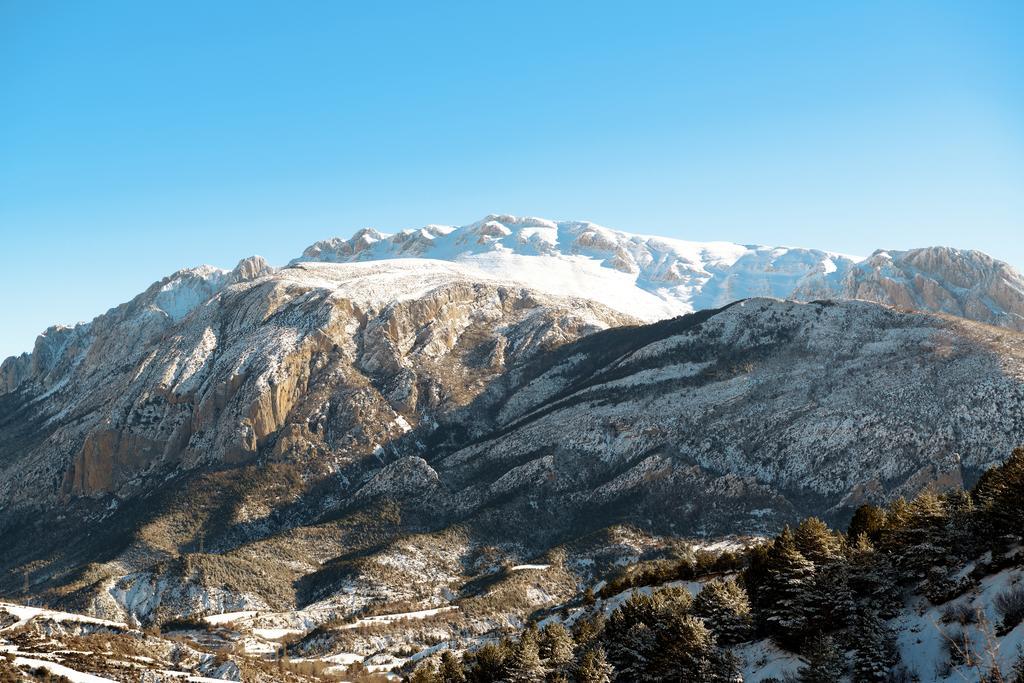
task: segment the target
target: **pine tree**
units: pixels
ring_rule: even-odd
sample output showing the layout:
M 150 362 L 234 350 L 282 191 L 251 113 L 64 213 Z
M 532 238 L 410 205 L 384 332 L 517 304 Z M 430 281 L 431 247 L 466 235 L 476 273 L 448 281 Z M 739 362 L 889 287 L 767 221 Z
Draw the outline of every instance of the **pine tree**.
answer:
M 794 544 L 801 554 L 816 565 L 827 563 L 841 557 L 843 549 L 841 537 L 831 531 L 826 524 L 816 517 L 808 517 L 799 524 L 793 534 Z
M 602 637 L 607 653 L 608 659 L 619 674 L 627 680 L 633 679 L 640 680 L 649 665 L 649 660 L 656 645 L 656 640 L 648 624 L 653 618 L 655 607 L 653 598 L 643 593 L 634 593 L 611 614 L 604 627 Z
M 576 683 L 610 683 L 614 675 L 614 670 L 606 657 L 604 648 L 600 645 L 596 645 L 584 653 L 574 671 Z
M 653 666 L 652 660 L 657 654 L 657 637 L 649 625 L 640 621 L 626 625 L 621 628 L 615 627 L 615 612 L 609 619 L 605 634 L 605 643 L 608 659 L 622 680 L 640 681 L 648 680 L 647 675 Z
M 807 643 L 804 654 L 807 664 L 799 670 L 797 678 L 800 683 L 834 683 L 841 680 L 846 672 L 845 662 L 834 641 L 830 636 L 817 636 Z
M 506 662 L 509 658 L 511 647 L 505 640 L 498 644 L 487 643 L 474 652 L 465 657 L 464 666 L 466 673 L 466 679 L 468 683 L 491 683 L 504 679 L 505 674 Z
M 649 680 L 711 681 L 716 680 L 715 674 L 718 666 L 720 653 L 715 646 L 713 635 L 701 620 L 691 615 L 675 612 L 661 614 L 657 628 L 657 648 L 648 672 Z
M 832 629 L 844 627 L 854 612 L 853 597 L 849 589 L 847 568 L 845 555 L 847 551 L 845 537 L 834 532 L 820 519 L 810 517 L 800 522 L 793 534 L 794 543 L 798 551 L 815 566 L 815 573 L 807 589 L 804 605 L 808 629 L 813 630 L 826 627 Z
M 984 544 L 979 533 L 978 512 L 973 498 L 969 492 L 962 490 L 957 490 L 946 493 L 943 498 L 947 516 L 946 531 L 946 546 L 956 554 L 957 558 L 962 560 L 975 556 L 984 550 Z
M 700 619 L 689 613 L 692 601 L 687 592 L 681 589 L 663 589 L 649 596 L 635 595 L 625 602 L 608 620 L 603 636 L 609 659 L 617 671 L 619 680 L 636 681 L 663 681 L 667 680 L 700 681 L 731 680 L 735 678 L 736 669 L 734 661 L 717 647 L 712 633 Z
M 1007 683 L 1024 683 L 1024 650 L 1018 649 L 1017 658 L 1011 670 Z
M 571 635 L 560 622 L 551 622 L 540 632 L 539 643 L 539 654 L 546 669 L 550 672 L 564 670 L 573 660 L 575 644 Z
M 860 619 L 852 636 L 855 646 L 853 677 L 854 683 L 883 683 L 889 680 L 889 674 L 897 663 L 898 657 L 892 633 L 881 619 L 875 614 L 869 612 Z
M 602 611 L 598 611 L 589 617 L 578 619 L 573 626 L 573 635 L 578 648 L 585 649 L 591 645 L 601 634 L 605 627 L 606 619 Z
M 506 679 L 511 683 L 538 683 L 545 679 L 545 670 L 539 655 L 537 628 L 533 626 L 524 632 L 519 640 L 512 648 L 505 665 Z
M 784 646 L 792 648 L 804 638 L 809 626 L 807 606 L 814 575 L 814 565 L 797 550 L 793 534 L 786 526 L 773 543 L 765 560 L 765 578 L 759 594 L 759 605 L 765 629 Z
M 440 665 L 438 671 L 440 678 L 443 683 L 465 683 L 466 677 L 464 673 L 462 664 L 454 654 L 450 650 L 446 650 L 441 654 Z
M 900 508 L 899 520 L 900 524 L 883 536 L 882 547 L 897 557 L 898 567 L 903 577 L 917 580 L 924 579 L 932 565 L 949 565 L 948 540 L 945 533 L 947 518 L 944 502 L 940 497 L 930 492 L 924 492 L 908 504 L 904 502 Z
M 854 620 L 856 615 L 856 600 L 850 585 L 850 566 L 844 558 L 836 558 L 817 566 L 806 595 L 804 606 L 808 628 L 812 630 L 831 630 L 844 628 Z
M 409 678 L 409 683 L 442 683 L 442 680 L 438 674 L 432 662 L 426 661 L 419 665 L 413 672 Z
M 704 584 L 693 603 L 693 613 L 702 619 L 715 635 L 718 643 L 728 645 L 743 642 L 752 636 L 752 615 L 750 603 L 746 591 L 733 580 L 715 579 Z
M 995 540 L 1004 535 L 1019 538 L 1024 528 L 1024 507 L 1019 502 L 1024 496 L 1024 446 L 1014 450 L 1006 462 L 985 472 L 981 477 L 971 493 L 982 513 L 991 538 Z
M 855 541 L 850 555 L 848 580 L 851 591 L 857 596 L 857 605 L 860 612 L 872 612 L 888 618 L 894 617 L 901 602 L 898 581 L 898 573 L 887 555 L 877 551 L 865 534 L 861 534 Z
M 863 504 L 855 511 L 848 528 L 847 535 L 851 542 L 856 540 L 861 534 L 865 534 L 873 543 L 878 541 L 885 527 L 886 521 L 886 513 L 882 508 L 871 504 Z

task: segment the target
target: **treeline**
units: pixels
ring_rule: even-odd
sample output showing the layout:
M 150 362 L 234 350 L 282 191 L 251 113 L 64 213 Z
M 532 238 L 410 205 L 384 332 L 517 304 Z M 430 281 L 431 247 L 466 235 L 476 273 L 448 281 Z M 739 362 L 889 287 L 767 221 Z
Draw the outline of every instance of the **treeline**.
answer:
M 425 662 L 408 677 L 416 683 L 558 682 L 605 683 L 616 681 L 741 681 L 739 663 L 729 650 L 734 645 L 768 637 L 806 662 L 795 677 L 802 683 L 831 683 L 849 675 L 855 683 L 905 682 L 934 672 L 910 672 L 900 661 L 894 635 L 885 623 L 902 608 L 904 590 L 914 590 L 936 605 L 945 605 L 942 619 L 953 626 L 970 624 L 977 616 L 955 600 L 984 577 L 1023 561 L 1019 548 L 1024 530 L 1024 449 L 1016 449 L 1005 463 L 986 472 L 971 491 L 927 492 L 909 501 L 901 499 L 884 508 L 866 505 L 856 511 L 846 532 L 833 531 L 819 519 L 809 518 L 766 543 L 739 554 L 726 554 L 718 561 L 707 557 L 621 574 L 600 593 L 605 599 L 624 589 L 698 577 L 706 579 L 696 598 L 681 587 L 632 592 L 606 619 L 598 606 L 588 609 L 568 627 L 550 619 L 541 629 L 534 623 L 518 636 L 490 643 L 459 658 L 446 651 L 438 664 Z M 1009 588 L 995 599 L 1000 621 L 993 625 L 996 635 L 1007 633 L 1024 620 L 1024 588 Z M 966 634 L 954 630 L 949 638 L 948 661 L 936 665 L 950 667 L 965 663 Z M 1024 683 L 1024 665 L 1019 661 L 1013 672 L 984 671 L 983 681 Z
M 672 560 L 666 559 L 649 561 L 627 566 L 606 581 L 597 594 L 600 598 L 610 598 L 628 589 L 645 586 L 657 585 L 674 581 L 693 581 L 720 574 L 738 571 L 744 568 L 747 563 L 746 551 L 735 552 L 727 550 L 719 553 L 699 549 L 690 556 Z

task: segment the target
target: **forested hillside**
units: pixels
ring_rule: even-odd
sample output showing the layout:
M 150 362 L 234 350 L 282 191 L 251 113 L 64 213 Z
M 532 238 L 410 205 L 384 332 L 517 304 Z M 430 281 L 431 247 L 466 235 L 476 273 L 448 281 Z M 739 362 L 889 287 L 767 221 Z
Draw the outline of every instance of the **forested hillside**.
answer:
M 988 470 L 971 490 L 922 494 L 909 501 L 901 499 L 884 508 L 866 505 L 857 510 L 846 532 L 833 530 L 813 517 L 739 553 L 697 554 L 696 559 L 629 566 L 608 580 L 595 595 L 590 589 L 570 603 L 540 614 L 517 635 L 468 651 L 460 660 L 446 650 L 438 661 L 426 660 L 409 677 L 413 682 L 564 681 L 599 683 L 610 681 L 799 681 L 803 683 L 959 680 L 1008 683 L 1024 681 L 1024 660 L 1019 651 L 1024 621 L 1024 449 L 1017 449 L 1003 465 Z

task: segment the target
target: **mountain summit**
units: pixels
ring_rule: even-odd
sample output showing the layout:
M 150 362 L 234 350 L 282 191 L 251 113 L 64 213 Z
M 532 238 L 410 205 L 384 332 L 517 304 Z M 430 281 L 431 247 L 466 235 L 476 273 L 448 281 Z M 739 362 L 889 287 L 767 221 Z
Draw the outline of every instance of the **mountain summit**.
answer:
M 626 233 L 585 221 L 555 221 L 541 218 L 491 215 L 462 227 L 432 225 L 388 235 L 366 227 L 347 239 L 335 238 L 314 243 L 294 262 L 346 262 L 407 258 L 452 260 L 544 292 L 589 298 L 648 321 L 724 305 L 743 298 L 760 297 L 807 300 L 833 298 L 867 300 L 915 310 L 940 312 L 1024 331 L 1024 277 L 1012 267 L 981 252 L 942 247 L 895 251 L 878 250 L 866 259 L 818 249 L 743 245 L 727 242 L 699 242 Z
M 728 242 L 700 242 L 631 234 L 584 221 L 554 221 L 541 218 L 492 215 L 463 227 L 432 225 L 389 235 L 365 228 L 348 239 L 336 238 L 315 243 L 293 262 L 344 262 L 404 258 L 450 259 L 541 291 L 590 298 L 649 321 L 670 317 L 755 296 L 787 298 L 796 290 L 831 291 L 838 288 L 843 277 L 859 259 L 814 249 L 745 246 Z

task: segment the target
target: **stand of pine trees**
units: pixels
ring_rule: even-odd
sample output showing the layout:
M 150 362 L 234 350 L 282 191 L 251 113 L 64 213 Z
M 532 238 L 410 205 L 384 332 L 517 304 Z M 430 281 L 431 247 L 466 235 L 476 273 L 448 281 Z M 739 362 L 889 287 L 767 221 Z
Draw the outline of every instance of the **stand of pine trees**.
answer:
M 813 517 L 791 529 L 787 527 L 773 540 L 722 560 L 707 559 L 683 569 L 704 584 L 696 598 L 680 587 L 635 591 L 605 618 L 599 601 L 580 600 L 585 615 L 574 620 L 571 629 L 551 620 L 542 629 L 533 624 L 517 636 L 486 644 L 460 659 L 445 652 L 439 665 L 424 663 L 407 679 L 419 683 L 557 682 L 608 683 L 615 681 L 741 681 L 739 666 L 728 647 L 766 637 L 800 656 L 804 663 L 796 680 L 807 683 L 829 682 L 848 677 L 855 683 L 881 683 L 908 679 L 900 664 L 893 636 L 885 623 L 902 607 L 904 590 L 913 590 L 938 605 L 954 600 L 987 574 L 1024 563 L 1020 554 L 1011 552 L 1024 535 L 1024 449 L 1016 449 L 1005 463 L 986 472 L 970 492 L 924 493 L 909 501 L 899 499 L 886 508 L 866 505 L 856 511 L 846 533 L 834 531 Z M 1000 632 L 1006 633 L 1024 620 L 1024 588 L 1019 595 L 1006 595 Z M 1002 672 L 998 680 L 1024 683 L 1024 659 L 1011 671 Z M 636 588 L 639 575 L 635 572 L 625 581 Z M 962 571 L 970 560 L 976 563 L 971 573 Z

